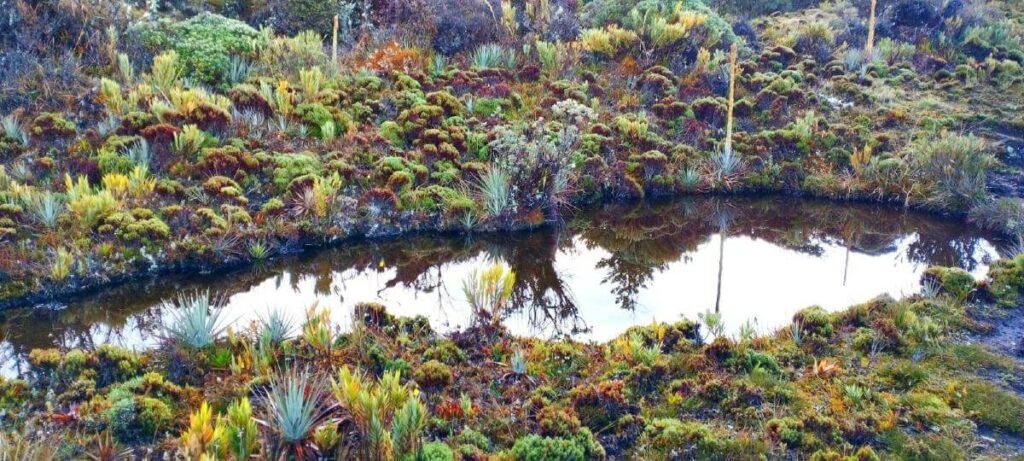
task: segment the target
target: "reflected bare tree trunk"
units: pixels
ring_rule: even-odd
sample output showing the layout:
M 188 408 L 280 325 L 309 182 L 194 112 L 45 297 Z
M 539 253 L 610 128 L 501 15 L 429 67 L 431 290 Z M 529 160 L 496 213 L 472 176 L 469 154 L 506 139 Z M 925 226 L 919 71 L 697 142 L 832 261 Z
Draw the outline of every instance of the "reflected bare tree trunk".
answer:
M 724 230 L 720 235 L 719 264 L 717 280 L 717 286 L 715 306 L 715 312 L 720 313 L 720 301 L 722 289 L 722 279 L 724 264 L 724 244 L 726 237 Z
M 719 246 L 719 266 L 717 278 L 717 285 L 715 307 L 715 314 L 720 313 L 720 304 L 722 289 L 722 283 L 724 268 L 724 245 L 727 238 L 730 224 L 733 217 L 727 208 L 728 203 L 716 202 L 716 212 L 718 224 L 720 245 Z
M 843 273 L 842 286 L 846 287 L 848 273 L 850 253 L 851 251 L 850 246 L 848 243 L 845 248 L 844 268 Z

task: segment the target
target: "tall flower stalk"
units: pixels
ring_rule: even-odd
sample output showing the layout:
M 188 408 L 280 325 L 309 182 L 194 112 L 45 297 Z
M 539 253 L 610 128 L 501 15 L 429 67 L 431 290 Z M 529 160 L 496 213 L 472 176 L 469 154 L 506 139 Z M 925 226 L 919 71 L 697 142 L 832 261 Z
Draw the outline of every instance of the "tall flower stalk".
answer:
M 731 155 L 733 150 L 732 143 L 733 121 L 735 90 L 735 84 L 737 69 L 737 54 L 738 52 L 736 43 L 733 43 L 730 48 L 729 61 L 729 77 L 728 104 L 726 126 L 726 136 L 724 149 L 725 155 Z

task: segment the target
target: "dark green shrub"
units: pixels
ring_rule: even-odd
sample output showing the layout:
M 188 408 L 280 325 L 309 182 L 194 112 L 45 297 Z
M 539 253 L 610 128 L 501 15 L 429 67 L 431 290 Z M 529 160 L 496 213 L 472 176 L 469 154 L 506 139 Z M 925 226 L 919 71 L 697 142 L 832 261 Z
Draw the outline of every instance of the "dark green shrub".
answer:
M 883 441 L 895 456 L 894 459 L 939 461 L 950 461 L 966 459 L 965 452 L 957 443 L 944 435 L 928 433 L 916 436 L 908 435 L 898 430 L 890 430 L 883 437 Z
M 560 438 L 544 437 L 534 434 L 518 439 L 512 447 L 511 452 L 513 459 L 520 461 L 579 461 L 604 458 L 605 454 L 603 447 L 596 441 L 589 429 L 584 428 L 571 438 Z
M 419 454 L 415 458 L 416 461 L 453 461 L 455 458 L 453 452 L 449 446 L 440 442 L 427 442 L 421 448 Z
M 114 435 L 123 442 L 130 443 L 142 440 L 148 440 L 156 436 L 159 430 L 169 428 L 172 420 L 172 413 L 167 404 L 160 400 L 147 397 L 136 397 L 120 395 L 104 413 Z
M 128 39 L 154 55 L 171 48 L 178 53 L 179 62 L 185 66 L 186 75 L 205 83 L 214 84 L 222 83 L 229 68 L 232 57 L 253 58 L 257 47 L 266 44 L 266 37 L 243 22 L 206 12 L 183 21 L 175 21 L 163 18 L 157 21 L 143 22 L 131 26 L 127 32 Z
M 453 341 L 446 339 L 438 341 L 423 353 L 424 358 L 435 360 L 452 365 L 463 362 L 466 359 L 465 352 L 461 349 Z
M 460 432 L 456 440 L 458 444 L 471 446 L 482 451 L 487 452 L 491 450 L 492 444 L 491 440 L 485 435 L 471 428 L 467 427 Z
M 621 24 L 629 15 L 631 10 L 635 9 L 639 12 L 641 17 L 662 14 L 666 15 L 671 12 L 677 3 L 681 3 L 682 9 L 697 12 L 707 16 L 706 26 L 710 37 L 717 37 L 721 43 L 732 43 L 736 38 L 732 28 L 727 21 L 710 8 L 701 0 L 685 0 L 681 2 L 674 0 L 647 0 L 635 1 L 613 0 L 592 0 L 581 7 L 580 14 L 580 20 L 586 27 L 599 27 L 609 24 Z
M 891 363 L 879 371 L 880 376 L 884 378 L 889 384 L 898 389 L 906 391 L 911 389 L 923 382 L 928 378 L 928 372 L 922 366 L 908 361 L 902 360 Z
M 742 366 L 745 370 L 750 371 L 760 369 L 778 377 L 782 372 L 781 368 L 773 356 L 769 353 L 750 350 L 746 350 L 742 356 Z

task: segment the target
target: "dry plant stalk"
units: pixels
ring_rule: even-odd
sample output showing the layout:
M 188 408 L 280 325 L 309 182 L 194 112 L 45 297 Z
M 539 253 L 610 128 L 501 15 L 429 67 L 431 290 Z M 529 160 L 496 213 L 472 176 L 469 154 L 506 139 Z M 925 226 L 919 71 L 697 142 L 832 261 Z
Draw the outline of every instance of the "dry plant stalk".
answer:
M 875 22 L 877 0 L 871 0 L 868 24 L 868 34 L 865 49 L 865 55 L 870 56 L 873 51 L 873 44 L 875 32 Z
M 335 15 L 333 19 L 332 47 L 332 62 L 336 67 L 338 62 L 337 57 L 338 38 L 339 20 L 339 16 Z
M 729 62 L 729 80 L 728 103 L 726 126 L 725 152 L 732 154 L 733 110 L 734 112 L 735 83 L 737 70 L 737 46 L 734 42 L 730 47 Z

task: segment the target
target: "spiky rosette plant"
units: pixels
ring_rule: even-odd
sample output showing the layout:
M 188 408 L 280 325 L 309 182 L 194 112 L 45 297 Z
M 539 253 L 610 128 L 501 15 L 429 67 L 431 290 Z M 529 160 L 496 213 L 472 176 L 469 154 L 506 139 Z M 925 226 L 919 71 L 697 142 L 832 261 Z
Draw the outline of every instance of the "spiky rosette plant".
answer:
M 216 295 L 211 295 L 208 291 L 198 292 L 191 293 L 181 293 L 172 301 L 166 304 L 170 311 L 170 318 L 165 322 L 163 335 L 165 339 L 174 343 L 192 348 L 200 349 L 212 345 L 226 328 L 223 316 L 223 299 Z
M 289 370 L 272 377 L 263 395 L 263 417 L 256 422 L 273 433 L 274 447 L 280 455 L 287 458 L 289 455 L 295 459 L 309 459 L 319 454 L 319 448 L 313 442 L 313 435 L 319 427 L 330 420 L 336 405 L 328 403 L 330 388 L 327 381 L 306 370 Z

